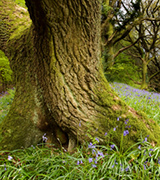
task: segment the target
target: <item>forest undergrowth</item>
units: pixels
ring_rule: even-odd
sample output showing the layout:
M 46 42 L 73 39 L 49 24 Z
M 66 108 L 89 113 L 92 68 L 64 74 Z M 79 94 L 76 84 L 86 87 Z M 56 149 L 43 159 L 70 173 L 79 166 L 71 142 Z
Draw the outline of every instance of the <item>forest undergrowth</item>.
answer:
M 112 141 L 108 146 L 104 146 L 98 145 L 99 139 L 95 137 L 91 142 L 87 142 L 82 146 L 77 148 L 71 153 L 67 152 L 64 148 L 60 150 L 51 145 L 48 145 L 53 148 L 46 147 L 43 143 L 25 149 L 21 149 L 12 151 L 0 151 L 0 179 L 5 180 L 11 179 L 22 180 L 40 180 L 44 179 L 47 180 L 51 179 L 62 180 L 73 180 L 77 179 L 90 180 L 126 180 L 130 179 L 141 180 L 149 180 L 151 179 L 156 180 L 160 179 L 160 147 L 152 147 L 150 143 L 147 140 L 148 137 L 140 137 L 139 140 L 133 147 L 129 147 L 125 152 L 121 151 L 122 147 L 118 148 Z M 144 111 L 148 117 L 153 119 L 160 124 L 160 94 L 134 88 L 125 84 L 119 83 L 112 83 L 111 86 L 117 93 L 128 105 L 138 111 Z M 15 89 L 13 88 L 0 95 L 0 122 L 2 122 L 10 108 L 14 97 Z M 123 146 L 123 138 L 129 134 L 129 130 L 122 132 L 121 146 Z M 110 132 L 107 132 L 103 135 L 107 138 Z M 129 124 L 128 120 L 126 120 L 124 125 Z M 44 135 L 42 139 L 47 140 Z M 114 133 L 116 133 L 116 129 L 114 129 Z M 117 121 L 120 119 L 117 116 Z

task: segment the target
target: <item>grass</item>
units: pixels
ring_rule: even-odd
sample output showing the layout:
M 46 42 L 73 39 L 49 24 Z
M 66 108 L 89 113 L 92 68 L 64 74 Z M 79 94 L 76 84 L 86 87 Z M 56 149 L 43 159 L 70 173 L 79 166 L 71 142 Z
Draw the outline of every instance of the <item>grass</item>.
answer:
M 113 143 L 109 146 L 102 146 L 98 145 L 98 140 L 96 137 L 92 142 L 86 143 L 83 147 L 79 147 L 71 154 L 62 150 L 59 150 L 55 148 L 47 148 L 42 144 L 25 149 L 23 149 L 12 151 L 0 151 L 0 179 L 5 180 L 11 179 L 22 180 L 43 180 L 55 179 L 58 180 L 104 180 L 135 180 L 150 180 L 148 179 L 158 180 L 160 176 L 160 147 L 152 147 L 147 141 L 147 136 L 143 140 L 142 136 L 134 146 L 137 147 L 132 151 L 130 146 L 127 151 L 123 152 Z M 157 93 L 148 92 L 133 88 L 124 84 L 114 83 L 111 86 L 128 105 L 138 110 L 142 110 L 146 112 L 148 116 L 154 119 L 159 123 L 159 106 L 160 104 L 159 99 L 160 95 Z M 14 95 L 14 89 L 11 89 L 0 97 L 0 120 L 2 121 L 6 115 L 12 102 Z M 125 132 L 124 136 L 128 136 Z M 105 134 L 106 137 L 109 134 Z M 123 145 L 123 140 L 121 144 Z

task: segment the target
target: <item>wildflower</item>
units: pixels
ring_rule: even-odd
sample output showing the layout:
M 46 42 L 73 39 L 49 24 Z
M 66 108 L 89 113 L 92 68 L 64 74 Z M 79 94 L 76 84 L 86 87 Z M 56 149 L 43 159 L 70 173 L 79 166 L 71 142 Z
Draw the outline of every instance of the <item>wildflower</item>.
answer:
M 109 146 L 111 147 L 111 149 L 112 151 L 115 146 L 114 144 Z
M 112 167 L 113 169 L 115 165 L 112 165 Z
M 90 145 L 89 143 L 88 148 L 92 148 L 91 149 L 95 148 L 95 144 L 94 146 L 90 141 Z
M 79 159 L 77 162 L 77 165 L 81 164 L 80 163 Z
M 129 132 L 130 131 L 126 130 L 123 132 L 123 136 L 127 136 L 125 135 L 129 134 Z
M 95 149 L 92 149 L 92 154 L 93 154 L 97 151 Z
M 79 127 L 81 127 L 81 120 L 79 123 Z
M 148 150 L 153 151 L 154 151 L 152 148 Z
M 8 160 L 10 161 L 14 158 L 12 156 L 8 156 Z
M 4 162 L 4 166 L 5 172 L 7 169 L 6 168 L 6 164 Z
M 94 164 L 92 164 L 92 166 L 93 168 L 98 167 Z
M 97 164 L 97 161 L 94 161 L 95 164 Z
M 107 133 L 107 131 L 105 134 L 106 137 Z
M 125 169 L 126 173 L 129 169 L 129 167 L 128 167 Z
M 47 142 L 48 138 L 46 137 L 46 133 L 42 136 L 42 140 L 45 142 Z
M 104 157 L 104 156 L 103 152 L 98 151 L 98 155 Z
M 152 156 L 150 152 L 149 154 L 150 158 Z
M 146 166 L 144 164 L 143 167 L 144 165 L 144 170 L 146 170 Z
M 119 117 L 118 116 L 117 121 L 119 121 Z
M 129 120 L 128 118 L 125 122 L 125 124 L 127 124 Z
M 93 160 L 93 158 L 90 158 L 88 160 L 90 164 Z
M 99 142 L 99 139 L 97 138 L 94 139 L 98 142 Z
M 160 164 L 160 158 L 158 156 L 158 164 Z
M 116 127 L 112 130 L 115 131 L 116 131 Z
M 141 145 L 140 146 L 139 144 L 138 149 L 141 150 Z

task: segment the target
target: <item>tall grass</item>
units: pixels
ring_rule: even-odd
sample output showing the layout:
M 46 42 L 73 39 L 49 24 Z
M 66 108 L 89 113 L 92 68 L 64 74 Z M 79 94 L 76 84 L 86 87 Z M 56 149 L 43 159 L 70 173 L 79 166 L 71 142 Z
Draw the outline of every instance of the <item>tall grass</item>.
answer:
M 83 147 L 79 147 L 71 154 L 55 148 L 48 148 L 41 144 L 36 146 L 32 146 L 26 149 L 21 149 L 13 151 L 0 151 L 0 179 L 5 180 L 11 179 L 22 180 L 43 180 L 41 179 L 47 180 L 51 179 L 62 180 L 127 180 L 150 180 L 148 179 L 158 180 L 160 176 L 160 147 L 152 147 L 147 140 L 147 137 L 143 138 L 141 137 L 135 145 L 135 149 L 133 151 L 129 146 L 127 151 L 123 152 L 115 144 L 111 143 L 107 146 L 102 146 L 98 145 L 98 138 L 96 138 L 91 142 L 86 143 Z M 157 106 L 159 109 L 159 99 L 158 101 L 159 94 L 139 90 L 123 84 L 113 83 L 112 86 L 122 99 L 129 105 L 138 110 L 146 110 L 147 115 L 153 118 L 159 122 L 156 114 L 158 113 Z M 12 101 L 14 94 L 14 90 L 9 90 L 8 93 L 3 94 L 0 98 L 0 105 L 1 111 L 0 118 L 2 121 L 5 115 L 6 115 Z M 128 133 L 121 132 L 125 139 Z M 104 136 L 108 136 L 107 132 Z M 122 140 L 121 146 L 123 146 L 123 142 Z

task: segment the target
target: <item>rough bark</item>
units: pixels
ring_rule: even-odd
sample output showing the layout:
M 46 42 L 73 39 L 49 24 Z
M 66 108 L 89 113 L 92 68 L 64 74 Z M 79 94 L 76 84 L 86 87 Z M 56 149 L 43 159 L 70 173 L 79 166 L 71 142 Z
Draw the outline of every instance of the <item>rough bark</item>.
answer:
M 5 120 L 0 125 L 0 133 L 1 149 L 14 149 L 24 147 L 28 147 L 41 141 L 43 135 L 45 132 L 49 143 L 59 143 L 67 146 L 70 151 L 75 145 L 77 141 L 81 143 L 91 140 L 95 137 L 99 138 L 100 142 L 104 144 L 108 141 L 114 141 L 119 147 L 120 143 L 120 138 L 123 129 L 125 120 L 129 117 L 130 134 L 124 138 L 124 149 L 138 140 L 140 133 L 145 136 L 150 135 L 149 140 L 159 144 L 160 134 L 160 128 L 155 122 L 146 118 L 146 116 L 135 111 L 122 102 L 111 89 L 103 74 L 100 58 L 100 1 L 82 0 L 26 0 L 26 2 L 32 23 L 28 22 L 24 31 L 17 34 L 17 30 L 12 31 L 12 36 L 9 34 L 0 47 L 10 59 L 12 69 L 14 73 L 16 81 L 16 92 L 14 100 L 10 110 Z M 15 7 L 12 0 L 7 1 L 3 0 L 0 6 L 0 10 L 5 7 L 7 10 L 10 2 L 13 8 Z M 105 132 L 110 132 L 111 136 L 106 141 Z M 1 31 L 0 39 L 4 39 L 5 31 Z M 112 132 L 114 127 L 118 127 L 116 133 Z M 120 122 L 116 119 L 121 115 Z M 0 15 L 4 17 L 3 12 Z

